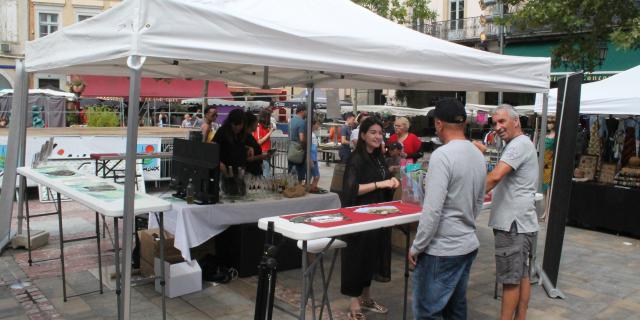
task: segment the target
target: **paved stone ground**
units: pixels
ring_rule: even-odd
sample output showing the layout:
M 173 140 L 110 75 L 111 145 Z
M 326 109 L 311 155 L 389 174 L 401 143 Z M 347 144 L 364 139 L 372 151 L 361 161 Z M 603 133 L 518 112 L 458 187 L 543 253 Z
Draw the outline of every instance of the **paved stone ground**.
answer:
M 528 315 L 530 319 L 640 319 L 640 240 L 569 227 L 566 231 L 558 286 L 567 296 L 567 300 L 549 299 L 542 287 L 534 286 Z M 106 286 L 103 294 L 93 294 L 72 298 L 63 303 L 59 261 L 55 260 L 28 266 L 26 250 L 6 249 L 0 257 L 0 319 L 116 319 L 115 293 Z M 249 277 L 235 280 L 225 285 L 205 284 L 203 291 L 168 300 L 168 319 L 253 319 L 257 277 Z M 494 281 L 493 234 L 487 226 L 488 212 L 484 212 L 478 220 L 478 234 L 481 244 L 478 256 L 472 267 L 468 293 L 469 305 L 469 319 L 496 319 L 501 301 L 493 299 Z M 65 259 L 68 278 L 67 289 L 69 294 L 95 290 L 97 286 L 97 256 L 95 239 L 67 244 L 65 248 Z M 373 283 L 372 294 L 379 301 L 391 309 L 388 315 L 367 314 L 370 319 L 402 319 L 404 256 L 396 251 L 392 265 L 392 283 Z M 160 295 L 155 292 L 151 283 L 132 288 L 131 319 L 161 319 Z M 64 202 L 63 207 L 65 214 L 65 238 L 91 235 L 94 231 L 94 214 L 76 203 Z M 278 273 L 277 306 L 290 312 L 296 312 L 300 294 L 301 277 L 298 269 Z M 33 220 L 32 228 L 50 231 L 51 237 L 48 245 L 34 251 L 34 259 L 59 256 L 57 224 L 55 216 Z M 339 293 L 339 258 L 330 291 L 332 308 L 336 319 L 344 319 L 349 300 Z M 110 241 L 105 238 L 102 243 L 104 265 L 113 265 L 113 254 Z M 333 168 L 321 165 L 321 186 L 328 189 Z M 50 206 L 33 200 L 31 205 L 33 213 L 49 210 Z M 274 311 L 274 319 L 294 319 L 277 307 Z M 539 242 L 540 259 L 544 246 L 544 227 Z M 16 288 L 16 283 L 23 284 L 23 288 Z M 409 310 L 411 305 L 411 298 L 409 293 Z

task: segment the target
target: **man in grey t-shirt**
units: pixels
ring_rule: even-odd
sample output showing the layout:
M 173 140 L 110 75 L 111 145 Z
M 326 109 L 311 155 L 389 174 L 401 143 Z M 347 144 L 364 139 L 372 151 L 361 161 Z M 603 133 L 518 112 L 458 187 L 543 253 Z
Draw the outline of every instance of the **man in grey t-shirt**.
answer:
M 466 291 L 471 265 L 477 253 L 479 242 L 475 232 L 475 220 L 482 208 L 486 173 L 485 157 L 465 138 L 464 129 L 466 114 L 463 104 L 454 98 L 438 101 L 434 112 L 436 132 L 445 145 L 439 148 L 431 155 L 426 182 L 426 194 L 416 236 L 408 256 L 409 261 L 415 268 L 413 279 L 413 309 L 415 319 L 466 319 Z
M 488 192 L 494 189 L 489 226 L 494 229 L 495 241 L 495 253 L 497 281 L 503 284 L 503 295 L 500 319 L 525 319 L 530 295 L 530 285 L 529 276 L 530 264 L 535 253 L 535 247 L 537 238 L 538 224 L 534 201 L 538 180 L 538 165 L 535 147 L 528 137 L 524 135 L 519 120 L 519 115 L 512 106 L 504 105 L 497 108 L 492 115 L 494 129 L 507 144 L 499 161 L 494 170 L 487 175 L 486 190 Z

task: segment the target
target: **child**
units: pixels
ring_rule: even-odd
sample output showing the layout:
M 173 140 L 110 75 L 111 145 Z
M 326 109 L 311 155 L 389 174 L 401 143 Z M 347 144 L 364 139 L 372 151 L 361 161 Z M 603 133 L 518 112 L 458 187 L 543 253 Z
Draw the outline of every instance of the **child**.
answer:
M 317 132 L 319 133 L 320 123 L 317 119 L 313 121 L 311 144 L 310 161 L 312 161 L 312 165 L 311 172 L 312 180 L 310 186 L 309 192 L 314 193 L 325 193 L 328 191 L 318 187 L 319 178 L 320 178 L 319 172 L 319 168 L 317 158 L 318 152 L 319 138 Z
M 402 143 L 398 142 L 393 142 L 388 147 L 388 155 L 386 159 L 386 164 L 391 174 L 395 175 L 400 172 L 400 165 L 402 157 L 401 156 L 403 148 Z

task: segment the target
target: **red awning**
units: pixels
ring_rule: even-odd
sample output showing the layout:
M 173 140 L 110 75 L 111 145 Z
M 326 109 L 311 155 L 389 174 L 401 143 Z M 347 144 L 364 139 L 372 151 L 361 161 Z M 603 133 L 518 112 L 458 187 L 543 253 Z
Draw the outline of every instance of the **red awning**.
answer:
M 189 98 L 202 97 L 202 93 L 204 84 L 204 80 L 164 79 L 142 78 L 141 83 L 140 98 Z M 86 87 L 82 94 L 82 97 L 129 97 L 129 82 L 128 77 L 90 76 L 80 76 Z M 209 81 L 208 97 L 223 98 L 232 98 L 230 92 L 223 81 Z

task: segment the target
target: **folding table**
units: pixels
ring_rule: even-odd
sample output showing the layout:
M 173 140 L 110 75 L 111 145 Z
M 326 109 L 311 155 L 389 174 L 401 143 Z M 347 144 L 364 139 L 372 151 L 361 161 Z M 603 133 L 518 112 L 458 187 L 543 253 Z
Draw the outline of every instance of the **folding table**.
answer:
M 101 255 L 99 237 L 99 223 L 98 214 L 114 218 L 115 230 L 115 262 L 117 278 L 116 283 L 116 290 L 118 306 L 118 317 L 122 317 L 120 290 L 122 285 L 119 267 L 119 235 L 117 218 L 123 218 L 124 187 L 111 181 L 92 176 L 82 174 L 71 168 L 63 166 L 44 166 L 38 168 L 21 167 L 16 170 L 25 184 L 27 179 L 48 187 L 57 193 L 57 201 L 56 212 L 41 215 L 58 215 L 58 225 L 60 233 L 60 257 L 62 269 L 62 277 L 64 302 L 71 296 L 66 296 L 66 277 L 64 261 L 64 243 L 74 241 L 97 238 L 98 251 L 100 291 L 102 293 Z M 96 215 L 96 236 L 64 241 L 62 211 L 60 200 L 61 194 L 95 211 Z M 163 212 L 171 209 L 171 204 L 165 200 L 142 193 L 136 193 L 135 197 L 134 210 L 135 215 L 153 212 L 159 215 L 160 239 L 160 260 L 164 261 L 164 243 Z M 164 291 L 164 263 L 161 263 L 161 272 L 162 298 L 163 319 L 166 314 L 166 305 Z M 28 202 L 24 193 L 19 198 L 25 202 L 27 224 L 29 220 Z M 97 292 L 95 291 L 81 294 L 85 294 Z

